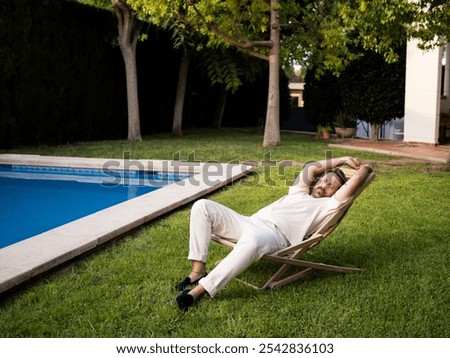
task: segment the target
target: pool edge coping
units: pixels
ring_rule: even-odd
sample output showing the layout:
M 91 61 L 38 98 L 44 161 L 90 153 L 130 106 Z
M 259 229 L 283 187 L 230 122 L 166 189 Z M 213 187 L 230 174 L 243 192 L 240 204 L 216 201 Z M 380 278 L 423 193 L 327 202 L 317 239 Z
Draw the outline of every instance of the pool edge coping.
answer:
M 98 247 L 111 240 L 127 233 L 138 227 L 231 183 L 240 178 L 250 173 L 254 167 L 248 164 L 208 162 L 186 162 L 142 159 L 131 161 L 139 167 L 139 163 L 152 163 L 152 170 L 176 168 L 181 172 L 192 172 L 193 176 L 179 183 L 174 183 L 152 192 L 108 208 L 9 246 L 0 249 L 0 295 L 40 275 Z M 0 164 L 40 165 L 87 168 L 102 168 L 105 162 L 119 164 L 119 168 L 124 169 L 127 164 L 125 160 L 117 159 L 70 157 L 59 157 L 17 154 L 0 154 Z

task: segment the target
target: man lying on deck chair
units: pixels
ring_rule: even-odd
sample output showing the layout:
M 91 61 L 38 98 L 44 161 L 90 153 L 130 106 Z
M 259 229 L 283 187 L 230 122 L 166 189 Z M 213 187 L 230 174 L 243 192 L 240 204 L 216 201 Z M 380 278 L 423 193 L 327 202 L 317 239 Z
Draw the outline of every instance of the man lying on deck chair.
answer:
M 204 199 L 198 200 L 191 209 L 189 254 L 188 259 L 192 261 L 192 271 L 186 278 L 175 285 L 175 289 L 182 292 L 175 300 L 181 311 L 186 311 L 202 296 L 207 293 L 212 297 L 230 281 L 263 255 L 277 251 L 300 242 L 317 228 L 327 217 L 343 207 L 372 170 L 369 164 L 362 165 L 357 158 L 342 157 L 307 163 L 293 184 L 289 189 L 289 193 L 251 216 L 244 216 L 218 203 Z M 236 245 L 230 253 L 207 275 L 206 268 L 207 256 L 212 234 L 235 241 Z M 353 176 L 347 181 L 342 171 L 338 168 L 344 164 L 356 170 Z M 191 289 L 184 289 L 189 286 L 195 286 Z

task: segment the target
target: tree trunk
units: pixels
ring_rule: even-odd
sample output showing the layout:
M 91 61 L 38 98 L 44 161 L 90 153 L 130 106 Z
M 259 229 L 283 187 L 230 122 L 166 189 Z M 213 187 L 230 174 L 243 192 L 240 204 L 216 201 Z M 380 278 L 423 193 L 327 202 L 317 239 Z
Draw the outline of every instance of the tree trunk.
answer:
M 370 141 L 374 141 L 374 142 L 378 141 L 378 136 L 379 124 L 372 124 L 371 122 L 370 127 L 371 125 L 370 136 Z
M 280 125 L 279 123 L 280 107 L 279 73 L 280 69 L 280 31 L 278 11 L 279 1 L 277 0 L 271 0 L 271 35 L 270 35 L 273 45 L 270 49 L 269 58 L 269 81 L 268 98 L 266 118 L 264 134 L 263 147 L 276 146 L 280 144 Z
M 139 141 L 141 140 L 139 109 L 138 94 L 137 69 L 136 62 L 136 51 L 138 36 L 138 32 L 135 26 L 135 15 L 131 8 L 120 0 L 111 0 L 115 10 L 116 15 L 118 19 L 118 30 L 119 34 L 118 39 L 120 48 L 124 59 L 126 74 L 127 95 L 128 113 L 128 140 Z
M 190 56 L 188 50 L 183 46 L 182 56 L 179 69 L 179 73 L 175 104 L 173 120 L 172 133 L 175 136 L 179 136 L 179 137 L 183 135 L 182 128 L 183 112 L 185 95 L 188 75 L 189 66 L 190 62 Z
M 224 85 L 220 85 L 219 92 L 219 96 L 218 103 L 212 125 L 213 128 L 221 128 L 221 124 L 225 107 L 227 94 L 225 85 L 223 84 Z

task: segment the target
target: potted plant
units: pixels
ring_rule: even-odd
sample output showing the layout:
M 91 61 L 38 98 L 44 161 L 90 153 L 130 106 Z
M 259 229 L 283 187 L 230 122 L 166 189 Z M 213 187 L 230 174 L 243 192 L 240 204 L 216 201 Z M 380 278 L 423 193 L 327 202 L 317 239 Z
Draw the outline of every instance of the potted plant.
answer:
M 336 133 L 339 137 L 344 138 L 351 138 L 355 136 L 356 130 L 357 120 L 347 113 L 343 111 L 339 111 L 336 115 L 333 123 L 335 128 Z
M 331 126 L 327 124 L 323 125 L 319 125 L 318 128 L 318 132 L 322 137 L 322 138 L 327 140 L 330 139 L 331 134 L 332 130 L 333 130 Z

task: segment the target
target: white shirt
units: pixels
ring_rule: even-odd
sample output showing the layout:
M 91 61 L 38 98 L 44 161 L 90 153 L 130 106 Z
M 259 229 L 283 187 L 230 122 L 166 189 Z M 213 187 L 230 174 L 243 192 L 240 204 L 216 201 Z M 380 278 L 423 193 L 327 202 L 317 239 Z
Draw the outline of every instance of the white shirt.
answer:
M 289 193 L 278 200 L 258 211 L 254 216 L 271 223 L 275 225 L 292 245 L 300 243 L 303 239 L 317 230 L 321 223 L 331 215 L 335 213 L 346 205 L 348 201 L 342 203 L 337 200 L 334 195 L 332 197 L 314 198 L 309 195 L 309 188 L 305 187 L 303 188 L 294 186 L 289 188 Z

